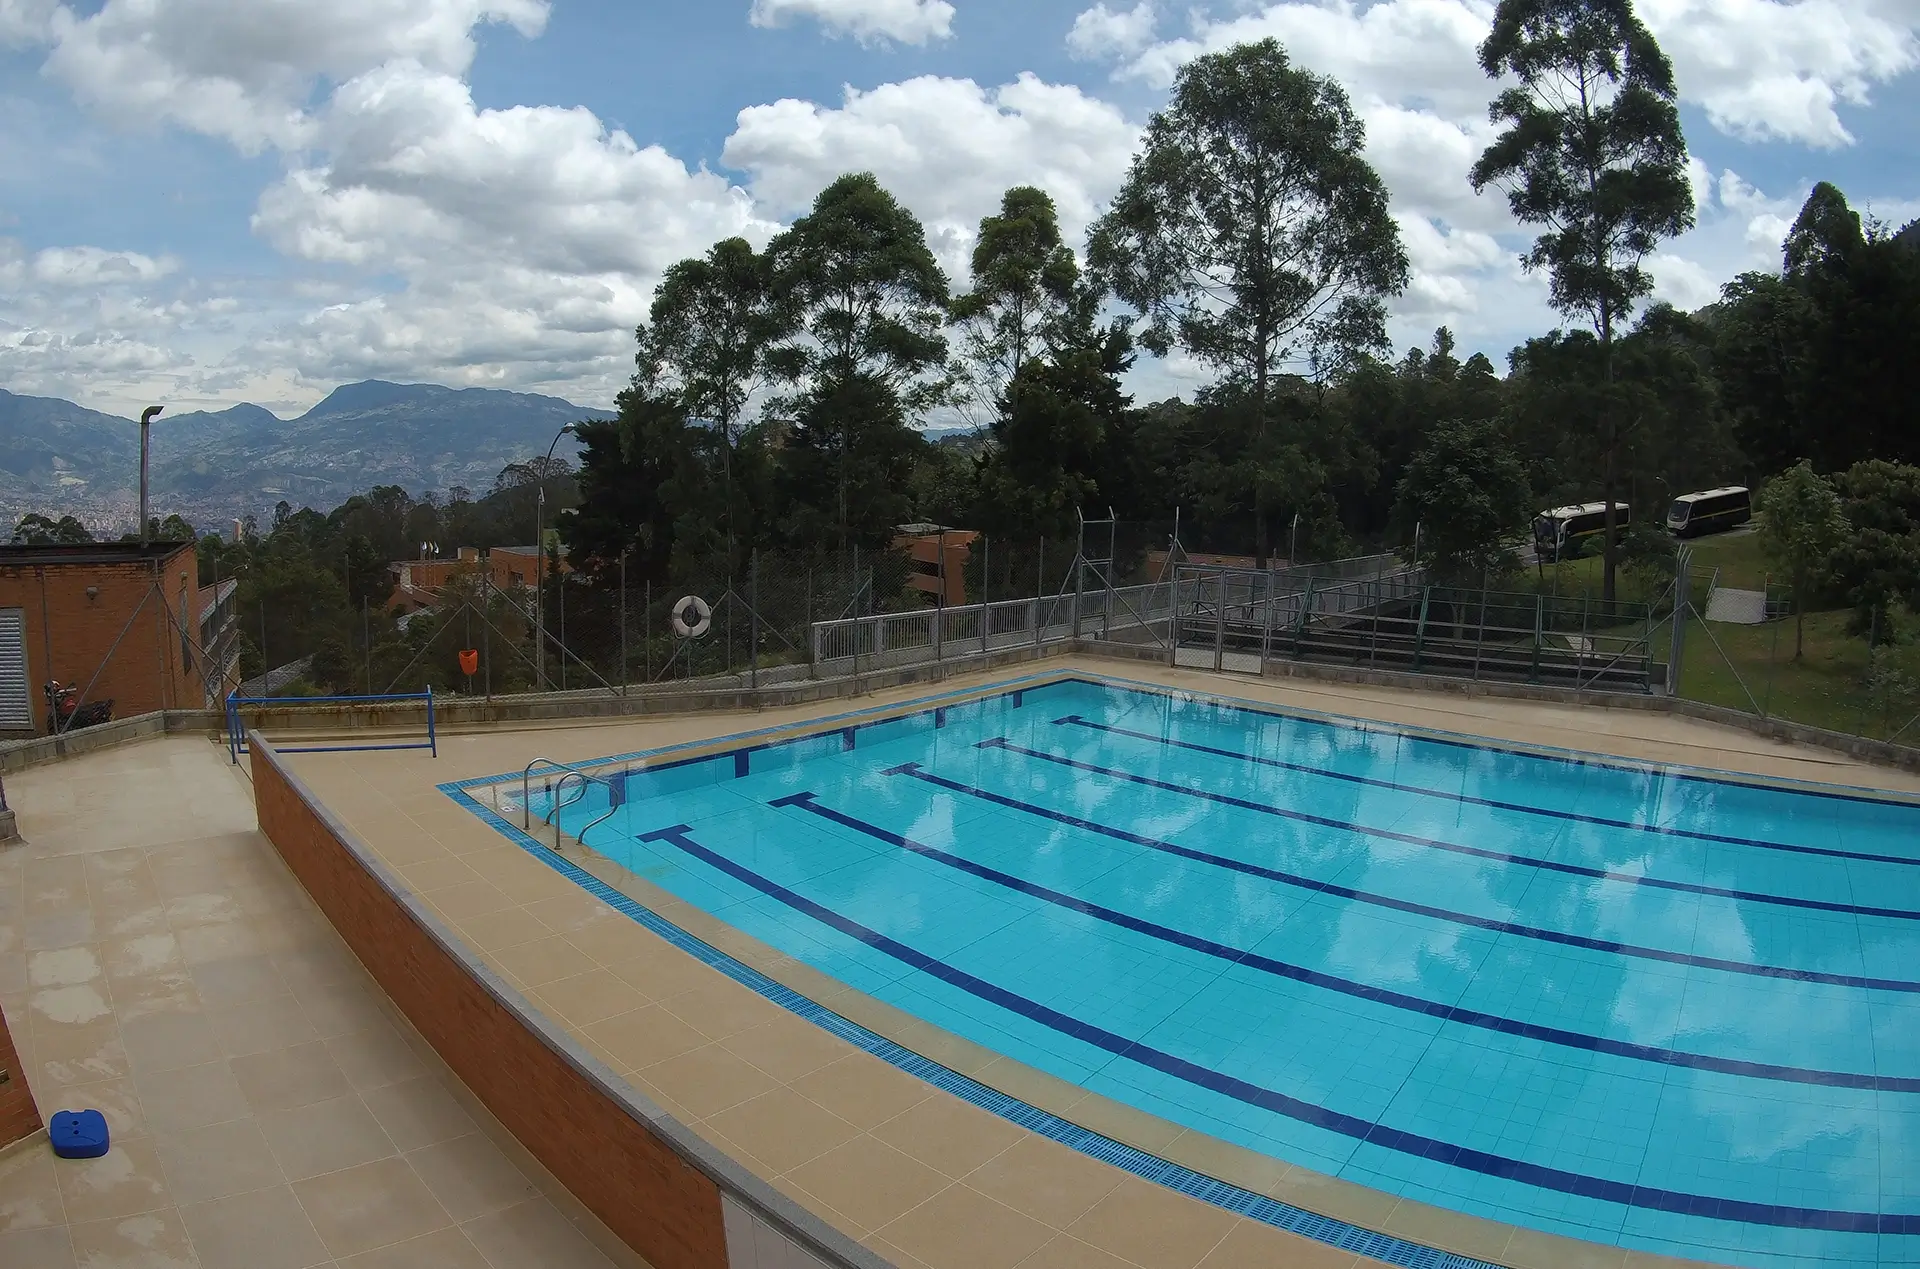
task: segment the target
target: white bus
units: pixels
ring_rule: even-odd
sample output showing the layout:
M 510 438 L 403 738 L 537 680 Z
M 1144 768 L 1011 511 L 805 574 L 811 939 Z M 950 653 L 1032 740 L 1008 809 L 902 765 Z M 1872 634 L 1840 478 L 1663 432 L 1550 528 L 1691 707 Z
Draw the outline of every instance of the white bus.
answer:
M 1677 537 L 1694 537 L 1725 531 L 1749 522 L 1752 517 L 1750 490 L 1745 487 L 1724 487 L 1681 495 L 1672 502 L 1667 513 L 1667 528 Z
M 1556 561 L 1578 557 L 1589 543 L 1604 537 L 1607 503 L 1595 502 L 1551 509 L 1538 514 L 1533 523 L 1535 551 L 1542 559 Z M 1616 535 L 1623 533 L 1630 521 L 1630 509 L 1627 503 L 1615 501 L 1614 506 Z

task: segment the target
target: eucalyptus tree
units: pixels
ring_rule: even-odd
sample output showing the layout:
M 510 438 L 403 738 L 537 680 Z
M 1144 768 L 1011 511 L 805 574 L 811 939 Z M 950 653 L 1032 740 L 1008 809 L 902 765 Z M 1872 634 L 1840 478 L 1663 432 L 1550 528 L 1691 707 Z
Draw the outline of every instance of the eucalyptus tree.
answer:
M 1055 203 L 1044 190 L 1022 186 L 1005 192 L 998 214 L 983 217 L 971 259 L 972 289 L 952 302 L 952 317 L 958 329 L 962 362 L 958 373 L 964 402 L 997 414 L 1007 410 L 1009 393 L 1028 361 L 1058 339 L 1058 327 L 1072 312 L 1081 273 L 1073 252 L 1062 240 Z
M 1254 519 L 1257 557 L 1267 560 L 1269 512 L 1283 505 L 1301 506 L 1325 491 L 1294 487 L 1309 468 L 1287 460 L 1300 451 L 1299 438 L 1285 435 L 1306 423 L 1297 409 L 1278 410 L 1288 366 L 1325 370 L 1366 349 L 1385 347 L 1384 299 L 1403 290 L 1409 271 L 1384 184 L 1364 156 L 1365 130 L 1343 89 L 1334 81 L 1295 66 L 1279 43 L 1269 38 L 1196 59 L 1180 69 L 1167 108 L 1153 116 L 1121 190 L 1090 236 L 1089 260 L 1098 277 L 1145 319 L 1138 342 L 1161 356 L 1177 347 L 1220 372 L 1239 427 L 1217 439 L 1239 503 Z
M 768 245 L 774 306 L 782 331 L 767 364 L 790 391 L 774 406 L 793 423 L 783 452 L 789 530 L 817 542 L 833 539 L 839 545 L 883 546 L 910 504 L 906 491 L 919 438 L 910 426 L 913 418 L 947 397 L 951 384 L 944 372 L 949 286 L 929 247 L 921 223 L 867 172 L 842 176 L 820 193 L 810 211 Z
M 697 426 L 691 437 L 710 436 L 720 464 L 718 488 L 723 504 L 716 519 L 724 539 L 729 573 L 734 567 L 739 530 L 752 531 L 752 507 L 740 506 L 734 478 L 737 452 L 755 399 L 770 382 L 770 353 L 782 326 L 776 310 L 769 259 L 737 236 L 717 243 L 704 256 L 681 260 L 666 270 L 651 305 L 648 322 L 637 329 L 635 390 L 648 399 L 673 402 L 679 416 Z M 630 447 L 641 440 L 639 433 L 629 430 L 625 440 Z
M 1653 281 L 1643 264 L 1660 242 L 1693 227 L 1694 211 L 1672 67 L 1653 36 L 1635 15 L 1630 0 L 1501 0 L 1478 57 L 1488 77 L 1513 80 L 1491 103 L 1488 116 L 1505 128 L 1474 165 L 1469 178 L 1476 192 L 1493 185 L 1505 191 L 1515 219 L 1544 229 L 1521 260 L 1527 269 L 1546 272 L 1555 309 L 1590 323 L 1599 339 L 1603 382 L 1600 406 L 1603 497 L 1606 503 L 1604 596 L 1615 598 L 1617 553 L 1616 513 L 1623 410 L 1613 398 L 1615 337 L 1637 302 L 1652 291 Z

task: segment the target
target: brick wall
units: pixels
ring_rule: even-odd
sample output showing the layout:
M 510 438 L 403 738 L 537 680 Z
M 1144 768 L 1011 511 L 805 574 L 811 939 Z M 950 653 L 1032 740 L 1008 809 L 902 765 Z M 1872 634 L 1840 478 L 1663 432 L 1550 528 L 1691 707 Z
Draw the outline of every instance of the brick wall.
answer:
M 607 1227 L 658 1269 L 725 1269 L 728 1264 L 720 1191 L 716 1184 L 650 1131 L 632 1111 L 563 1058 L 450 955 L 364 865 L 287 777 L 266 745 L 252 747 L 252 766 L 259 825 L 344 939 L 404 1014 L 490 1112 Z
M 28 1087 L 25 1072 L 11 1040 L 4 1014 L 0 1014 L 0 1071 L 6 1072 L 6 1081 L 0 1084 L 0 1149 L 30 1135 L 42 1126 L 42 1120 Z
M 189 546 L 161 561 L 159 575 L 167 606 L 149 598 L 155 579 L 154 562 L 143 560 L 93 564 L 0 563 L 0 607 L 22 609 L 33 734 L 45 734 L 45 699 L 40 686 L 50 678 L 84 687 L 95 680 L 87 700 L 114 700 L 114 717 L 127 717 L 161 709 L 203 709 L 205 685 L 196 648 L 191 669 L 183 665 L 179 621 L 183 614 L 181 588 L 185 583 L 184 625 L 198 643 L 197 558 Z

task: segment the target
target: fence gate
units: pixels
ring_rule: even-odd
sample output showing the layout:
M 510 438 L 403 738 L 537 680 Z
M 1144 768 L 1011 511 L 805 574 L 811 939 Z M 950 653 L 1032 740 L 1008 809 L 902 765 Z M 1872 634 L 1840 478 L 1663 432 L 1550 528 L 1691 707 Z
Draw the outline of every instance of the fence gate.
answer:
M 1273 573 L 1185 564 L 1174 566 L 1172 617 L 1174 660 L 1176 666 L 1260 675 L 1266 648 L 1270 646 L 1274 625 L 1285 599 L 1276 607 L 1276 578 Z

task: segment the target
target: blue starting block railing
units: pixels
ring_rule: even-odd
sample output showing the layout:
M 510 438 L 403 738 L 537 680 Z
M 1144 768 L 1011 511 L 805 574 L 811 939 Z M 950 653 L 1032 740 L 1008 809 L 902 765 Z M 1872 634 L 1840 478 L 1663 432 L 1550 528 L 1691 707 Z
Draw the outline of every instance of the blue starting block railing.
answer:
M 240 754 L 247 753 L 246 729 L 240 713 L 243 707 L 292 707 L 322 705 L 394 704 L 408 702 L 425 702 L 426 737 L 418 740 L 397 740 L 374 743 L 309 743 L 276 747 L 280 753 L 299 753 L 426 749 L 437 759 L 437 733 L 433 692 L 429 689 L 422 693 L 382 695 L 343 695 L 308 697 L 228 697 L 226 703 L 227 739 L 231 761 L 237 766 Z

